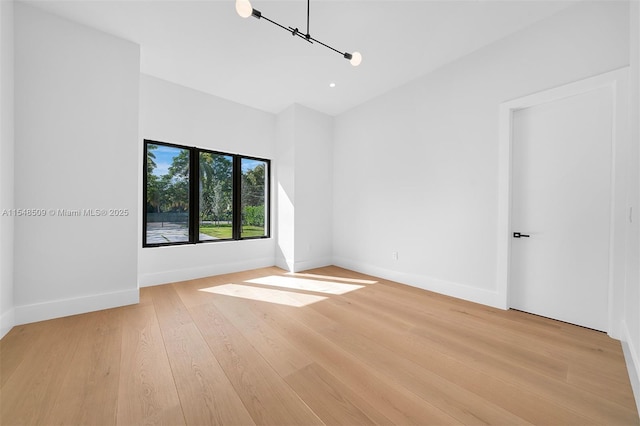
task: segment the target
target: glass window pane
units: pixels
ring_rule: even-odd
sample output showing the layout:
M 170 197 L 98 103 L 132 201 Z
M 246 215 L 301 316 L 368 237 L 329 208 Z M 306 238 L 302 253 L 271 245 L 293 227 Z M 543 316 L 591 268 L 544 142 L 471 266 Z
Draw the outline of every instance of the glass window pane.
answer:
M 199 190 L 200 198 L 199 211 L 200 215 L 199 222 L 199 241 L 205 241 L 223 239 L 231 239 L 233 235 L 233 192 L 233 156 L 208 152 L 199 152 Z
M 160 144 L 146 143 L 147 166 L 146 175 L 147 180 L 146 193 L 146 244 L 162 244 L 180 242 L 187 242 L 189 238 L 189 168 L 190 154 L 189 150 Z
M 268 163 L 264 161 L 242 158 L 241 163 L 242 176 L 241 183 L 241 195 L 242 217 L 241 238 L 267 236 L 267 222 L 268 218 L 266 216 L 267 208 L 266 204 L 267 200 L 266 192 L 268 189 Z

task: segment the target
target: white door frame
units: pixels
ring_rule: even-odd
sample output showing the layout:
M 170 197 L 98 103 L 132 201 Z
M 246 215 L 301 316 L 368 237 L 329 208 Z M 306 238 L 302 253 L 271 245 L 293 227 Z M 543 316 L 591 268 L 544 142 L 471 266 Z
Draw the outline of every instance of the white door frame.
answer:
M 628 218 L 628 209 L 626 199 L 627 160 L 629 151 L 627 126 L 628 120 L 628 67 L 620 69 L 502 103 L 499 110 L 499 172 L 497 256 L 497 293 L 499 306 L 504 309 L 509 309 L 509 276 L 511 244 L 511 202 L 513 113 L 518 110 L 581 94 L 597 89 L 607 87 L 612 91 L 613 101 L 611 201 L 609 263 L 608 335 L 619 339 L 625 274 L 624 262 L 626 249 L 625 230 Z

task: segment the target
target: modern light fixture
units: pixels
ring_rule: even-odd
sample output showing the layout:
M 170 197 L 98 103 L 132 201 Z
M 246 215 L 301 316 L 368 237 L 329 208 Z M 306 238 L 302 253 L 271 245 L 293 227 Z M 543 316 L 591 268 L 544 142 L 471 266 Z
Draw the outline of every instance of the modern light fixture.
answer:
M 309 6 L 310 0 L 307 0 L 307 29 L 306 34 L 301 33 L 298 28 L 286 27 L 266 17 L 257 9 L 253 8 L 249 0 L 236 0 L 236 10 L 239 16 L 246 18 L 252 16 L 258 19 L 263 19 L 289 32 L 294 36 L 297 36 L 312 44 L 315 42 L 338 53 L 350 62 L 354 66 L 358 66 L 362 61 L 362 55 L 357 51 L 352 53 L 342 52 L 312 37 L 309 31 Z

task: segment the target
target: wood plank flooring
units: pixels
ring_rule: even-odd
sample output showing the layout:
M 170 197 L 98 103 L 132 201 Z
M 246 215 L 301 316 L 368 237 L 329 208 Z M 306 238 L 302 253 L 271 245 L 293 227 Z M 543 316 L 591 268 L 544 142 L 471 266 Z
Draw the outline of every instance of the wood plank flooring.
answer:
M 141 304 L 15 327 L 0 342 L 0 424 L 5 425 L 323 425 L 535 424 L 542 425 L 640 425 L 620 343 L 602 333 L 516 311 L 503 311 L 439 295 L 331 266 L 293 275 L 274 267 L 141 289 Z

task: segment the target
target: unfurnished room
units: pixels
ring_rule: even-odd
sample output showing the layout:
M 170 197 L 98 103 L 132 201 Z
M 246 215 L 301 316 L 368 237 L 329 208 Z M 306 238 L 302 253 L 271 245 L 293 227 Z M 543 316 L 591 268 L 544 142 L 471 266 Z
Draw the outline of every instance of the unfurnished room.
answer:
M 0 0 L 0 425 L 480 425 L 640 425 L 640 1 L 629 0 Z

